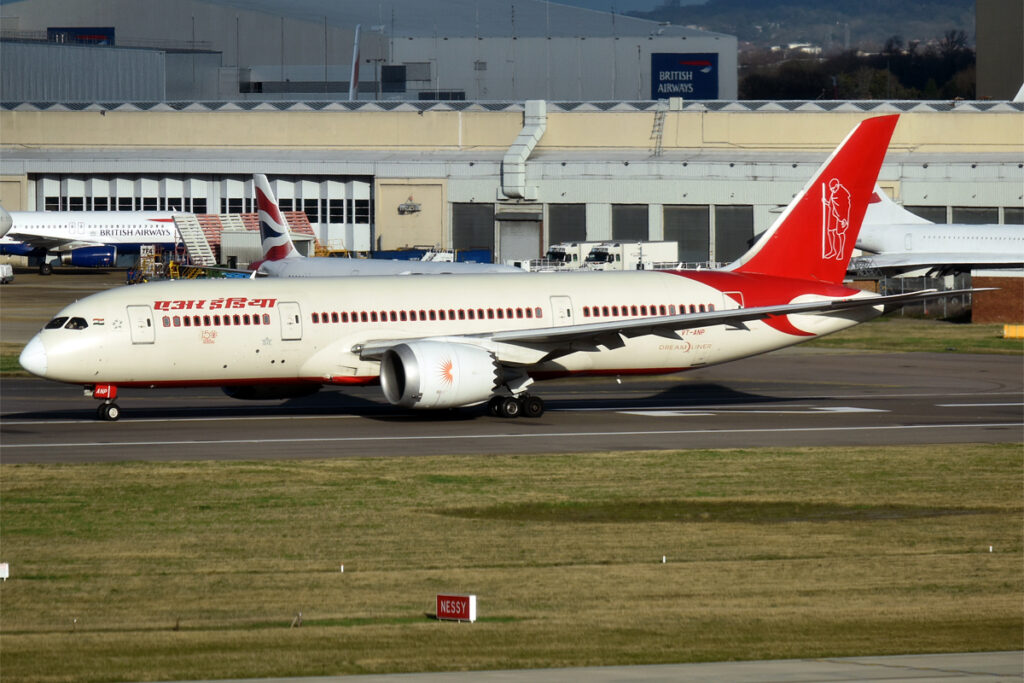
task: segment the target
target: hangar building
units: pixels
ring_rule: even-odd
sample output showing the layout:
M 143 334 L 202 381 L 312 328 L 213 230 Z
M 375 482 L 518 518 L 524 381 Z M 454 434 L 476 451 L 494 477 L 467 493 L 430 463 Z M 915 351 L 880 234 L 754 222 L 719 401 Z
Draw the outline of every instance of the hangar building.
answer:
M 538 257 L 550 243 L 574 239 L 667 239 L 679 241 L 679 259 L 685 262 L 730 261 L 743 251 L 754 234 L 764 231 L 849 130 L 866 116 L 901 113 L 879 183 L 900 202 L 935 222 L 1024 223 L 1024 102 L 696 102 L 674 99 L 665 101 L 523 102 L 332 102 L 318 101 L 117 103 L 65 104 L 4 102 L 0 108 L 0 200 L 8 209 L 176 209 L 201 213 L 227 213 L 252 209 L 252 172 L 268 174 L 286 210 L 304 210 L 321 243 L 334 248 L 391 249 L 415 245 L 491 249 L 497 261 Z
M 536 0 L 478 0 L 347 2 L 320 0 L 22 0 L 0 4 L 4 101 L 327 100 L 348 99 L 356 25 L 360 25 L 358 87 L 360 100 L 651 100 L 676 95 L 699 99 L 735 99 L 737 95 L 737 42 L 736 37 Z

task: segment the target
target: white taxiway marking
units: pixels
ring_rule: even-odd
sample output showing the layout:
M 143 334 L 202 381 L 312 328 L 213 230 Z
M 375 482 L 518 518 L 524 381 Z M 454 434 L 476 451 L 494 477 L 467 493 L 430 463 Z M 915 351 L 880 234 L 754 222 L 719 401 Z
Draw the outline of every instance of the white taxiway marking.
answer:
M 737 409 L 719 409 L 712 412 L 702 412 L 674 409 L 632 410 L 617 411 L 621 414 L 655 417 L 675 417 L 708 416 L 734 414 L 763 414 L 792 415 L 874 413 L 891 412 L 883 409 L 838 406 L 836 407 L 813 407 L 805 410 Z
M 935 404 L 939 407 L 996 407 L 1019 406 L 1024 406 L 1024 402 L 1006 402 L 1004 403 L 966 403 L 944 404 Z
M 678 436 L 705 434 L 768 434 L 814 432 L 837 432 L 927 430 L 977 428 L 1020 428 L 1020 423 L 957 424 L 881 425 L 847 427 L 736 429 L 655 430 L 633 431 L 521 433 L 420 435 L 406 436 L 322 437 L 297 438 L 150 441 L 53 443 L 41 443 L 4 445 L 5 450 L 17 449 L 56 448 L 167 446 L 223 445 L 236 444 L 278 444 L 289 445 L 315 443 L 436 441 L 440 440 L 566 438 L 632 436 Z

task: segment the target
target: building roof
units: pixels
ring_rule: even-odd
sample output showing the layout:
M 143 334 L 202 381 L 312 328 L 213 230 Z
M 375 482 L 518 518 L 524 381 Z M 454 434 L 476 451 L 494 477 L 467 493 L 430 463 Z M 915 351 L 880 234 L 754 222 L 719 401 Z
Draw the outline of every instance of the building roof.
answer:
M 161 111 L 227 112 L 254 111 L 359 111 L 363 112 L 392 111 L 424 112 L 431 111 L 525 111 L 523 101 L 301 101 L 273 100 L 269 101 L 208 101 L 59 103 L 55 102 L 0 102 L 0 111 L 124 111 L 128 112 Z M 769 112 L 793 111 L 808 112 L 847 112 L 877 114 L 918 112 L 1024 112 L 1024 102 L 992 101 L 885 101 L 871 100 L 837 101 L 822 100 L 814 101 L 695 100 L 682 102 L 680 111 Z M 639 101 L 547 102 L 548 111 L 572 112 L 625 111 L 647 111 L 659 108 L 659 101 Z

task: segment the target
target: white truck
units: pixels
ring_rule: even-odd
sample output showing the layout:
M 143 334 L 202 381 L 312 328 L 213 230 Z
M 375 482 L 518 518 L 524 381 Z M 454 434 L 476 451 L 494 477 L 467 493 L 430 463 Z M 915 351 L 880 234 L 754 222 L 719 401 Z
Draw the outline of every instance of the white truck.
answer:
M 644 242 L 610 241 L 601 243 L 593 248 L 585 259 L 584 268 L 592 270 L 648 270 L 678 262 L 678 243 L 674 241 L 650 241 Z
M 519 262 L 510 262 L 509 265 L 514 265 L 528 271 L 535 272 L 549 272 L 581 269 L 585 260 L 592 248 L 602 243 L 597 241 L 571 241 L 551 245 L 543 258 Z

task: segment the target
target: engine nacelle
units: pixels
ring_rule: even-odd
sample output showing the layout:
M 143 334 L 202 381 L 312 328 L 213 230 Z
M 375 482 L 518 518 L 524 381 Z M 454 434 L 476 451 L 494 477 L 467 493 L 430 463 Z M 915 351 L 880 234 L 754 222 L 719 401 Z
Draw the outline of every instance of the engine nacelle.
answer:
M 65 265 L 69 265 L 83 267 L 102 267 L 113 266 L 116 261 L 116 256 L 117 252 L 116 247 L 110 246 L 104 246 L 100 247 L 84 247 L 72 250 L 70 253 L 63 256 L 62 260 Z
M 488 400 L 499 386 L 503 373 L 494 356 L 484 349 L 470 345 L 427 341 L 421 341 L 398 345 L 385 352 L 381 360 L 380 379 L 386 399 L 392 404 L 409 408 L 432 409 L 473 405 Z
M 298 398 L 314 394 L 320 390 L 321 386 L 317 384 L 273 384 L 269 385 L 235 385 L 222 387 L 222 391 L 231 398 L 242 400 L 276 400 Z

